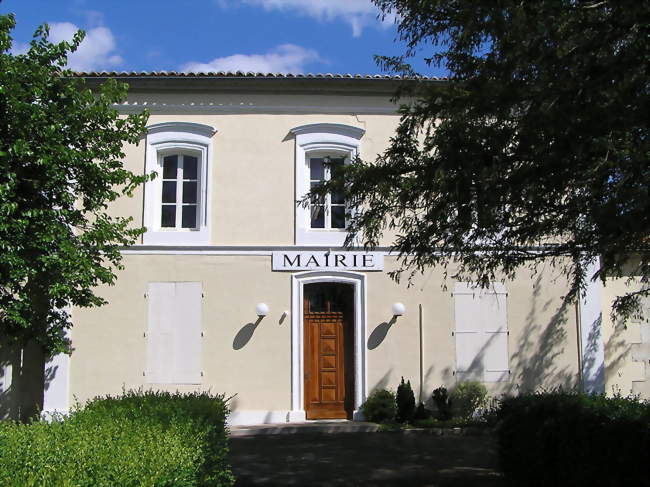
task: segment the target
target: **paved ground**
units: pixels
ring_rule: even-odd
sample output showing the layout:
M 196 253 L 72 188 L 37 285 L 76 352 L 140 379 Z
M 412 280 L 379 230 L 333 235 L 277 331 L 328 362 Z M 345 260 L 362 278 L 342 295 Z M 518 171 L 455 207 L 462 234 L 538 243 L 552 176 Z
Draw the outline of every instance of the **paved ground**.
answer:
M 231 438 L 231 459 L 238 486 L 356 486 L 462 487 L 502 487 L 503 481 L 496 469 L 496 448 L 493 438 L 486 436 L 437 436 L 428 434 L 374 433 L 307 433 L 252 436 L 236 436 Z

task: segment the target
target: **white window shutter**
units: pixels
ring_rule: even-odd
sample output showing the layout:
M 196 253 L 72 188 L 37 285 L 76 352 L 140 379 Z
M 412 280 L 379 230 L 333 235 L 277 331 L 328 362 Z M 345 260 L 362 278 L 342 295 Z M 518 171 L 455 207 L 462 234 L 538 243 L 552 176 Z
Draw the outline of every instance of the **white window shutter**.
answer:
M 484 372 L 485 382 L 498 382 L 508 380 L 509 371 L 508 348 L 508 337 L 507 332 L 495 332 L 491 333 L 487 333 L 487 344 L 484 356 Z
M 508 380 L 509 370 L 508 339 L 507 316 L 507 295 L 501 284 L 500 288 L 494 287 L 481 296 L 481 312 L 484 319 L 484 337 L 485 341 L 484 366 L 484 382 L 496 382 Z
M 160 282 L 148 284 L 148 319 L 145 379 L 147 383 L 162 384 L 197 384 L 201 382 L 201 326 L 202 286 L 200 282 Z
M 454 295 L 456 358 L 456 372 L 460 379 L 476 378 L 483 369 L 481 352 L 482 336 L 480 322 L 480 317 L 477 312 L 479 300 L 472 291 L 466 287 L 466 283 L 456 283 Z
M 506 302 L 507 293 L 502 283 L 493 283 L 489 289 L 483 289 L 472 283 L 456 283 L 454 290 L 457 376 L 458 380 L 479 380 L 485 382 L 494 382 L 508 380 L 509 369 L 508 340 Z
M 172 379 L 172 370 L 169 358 L 173 352 L 173 330 L 174 324 L 175 292 L 174 283 L 149 283 L 148 290 L 148 322 L 145 378 L 147 383 L 170 383 Z
M 173 366 L 174 383 L 181 384 L 199 384 L 201 380 L 201 319 L 202 297 L 202 284 L 198 282 L 179 282 L 175 284 L 176 291 Z

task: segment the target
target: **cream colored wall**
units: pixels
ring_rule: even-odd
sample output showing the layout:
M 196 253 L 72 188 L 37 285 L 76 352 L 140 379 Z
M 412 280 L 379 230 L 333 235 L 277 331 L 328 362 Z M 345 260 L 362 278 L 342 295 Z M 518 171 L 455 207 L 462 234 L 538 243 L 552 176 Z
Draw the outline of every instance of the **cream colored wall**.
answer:
M 146 386 L 144 378 L 147 316 L 147 282 L 172 281 L 202 281 L 204 289 L 202 359 L 204 374 L 202 388 L 231 395 L 234 410 L 287 410 L 291 408 L 291 315 L 280 324 L 281 312 L 291 309 L 291 274 L 271 271 L 271 256 L 127 255 L 116 286 L 99 289 L 110 304 L 95 310 L 74 310 L 72 338 L 75 349 L 71 359 L 70 394 L 83 401 L 93 396 Z M 130 101 L 158 103 L 149 124 L 171 121 L 203 123 L 215 127 L 211 175 L 212 197 L 210 204 L 211 245 L 292 245 L 294 241 L 294 202 L 295 141 L 289 130 L 304 124 L 326 122 L 352 125 L 367 130 L 361 141 L 361 158 L 372 160 L 385 149 L 398 121 L 397 115 L 371 114 L 376 108 L 391 108 L 389 100 L 374 97 L 265 94 L 165 93 L 140 95 L 132 93 Z M 394 258 L 386 258 L 386 272 L 367 273 L 367 330 L 368 388 L 396 388 L 401 376 L 411 380 L 417 395 L 419 384 L 419 305 L 423 314 L 424 400 L 436 386 L 454 384 L 455 352 L 452 280 L 443 291 L 443 273 L 436 269 L 416 278 L 411 288 L 391 280 L 386 273 L 394 268 Z M 536 276 L 522 271 L 514 282 L 507 283 L 510 367 L 512 372 L 509 382 L 489 385 L 493 393 L 576 384 L 578 373 L 578 349 L 575 308 L 560 306 L 566 288 L 548 268 Z M 111 207 L 116 214 L 132 216 L 137 226 L 142 225 L 142 188 L 131 198 L 122 198 Z M 144 170 L 144 144 L 126 147 L 125 166 L 138 174 Z M 245 346 L 242 339 L 255 321 L 255 304 L 265 301 L 272 311 L 256 328 Z M 393 301 L 406 304 L 407 313 L 389 326 Z M 319 114 L 315 107 L 349 107 L 339 114 Z M 358 107 L 359 115 L 349 114 L 351 107 Z M 178 390 L 192 390 L 195 386 L 178 386 Z M 246 112 L 246 106 L 254 107 L 257 113 Z M 264 115 L 264 106 L 274 108 Z
M 633 281 L 628 283 L 626 278 L 608 281 L 602 292 L 602 330 L 605 347 L 605 386 L 607 394 L 619 393 L 625 396 L 631 394 L 641 394 L 645 399 L 650 398 L 650 382 L 646 376 L 644 360 L 633 352 L 643 346 L 642 333 L 642 322 L 633 319 L 626 322 L 612 319 L 611 314 L 612 305 L 616 297 L 639 289 L 639 283 Z
M 141 185 L 136 188 L 131 197 L 127 196 L 123 196 L 112 203 L 109 210 L 112 214 L 121 216 L 133 218 L 133 226 L 138 227 L 143 227 L 143 214 L 144 186 Z M 126 169 L 138 175 L 143 174 L 145 169 L 145 145 L 144 141 L 138 145 L 126 144 L 123 149 L 125 156 L 123 162 Z
M 75 324 L 72 336 L 74 350 L 71 361 L 71 395 L 83 401 L 96 395 L 119 392 L 124 388 L 148 387 L 144 379 L 147 315 L 147 300 L 145 296 L 148 282 L 181 281 L 201 281 L 204 293 L 202 320 L 205 335 L 202 340 L 202 367 L 205 373 L 201 389 L 224 393 L 229 396 L 239 393 L 232 401 L 233 409 L 290 409 L 290 320 L 279 323 L 281 312 L 290 308 L 290 289 L 286 274 L 271 273 L 270 257 L 223 257 L 188 255 L 182 256 L 126 256 L 117 286 L 102 288 L 99 293 L 111 303 L 102 308 L 91 310 L 75 310 L 73 317 Z M 256 321 L 255 304 L 264 301 L 271 307 L 271 312 L 258 326 L 247 345 L 235 351 L 234 339 L 247 324 Z M 194 390 L 195 386 L 170 386 L 171 390 Z
M 368 114 L 304 114 L 227 112 L 221 113 L 215 109 L 213 113 L 205 112 L 174 114 L 153 113 L 148 124 L 176 121 L 200 123 L 212 126 L 218 131 L 213 137 L 213 152 L 211 173 L 208 178 L 211 189 L 211 200 L 208 205 L 212 245 L 290 245 L 294 243 L 295 199 L 295 139 L 290 131 L 297 126 L 313 123 L 339 123 L 363 128 L 367 131 L 361 140 L 361 158 L 373 161 L 386 147 L 399 119 L 398 115 Z M 373 97 L 332 97 L 296 95 L 256 95 L 256 104 L 267 106 L 286 104 L 294 106 L 318 106 L 329 107 L 333 105 L 391 107 L 390 101 Z M 140 188 L 132 198 L 123 198 L 111 208 L 116 214 L 133 216 L 136 225 L 142 226 L 143 192 Z M 138 147 L 126 147 L 125 166 L 140 175 L 144 169 L 144 139 Z M 158 95 L 166 103 L 187 101 L 185 97 L 177 94 Z M 229 95 L 219 102 L 239 100 L 238 95 Z M 242 103 L 249 103 L 248 97 L 244 97 Z
M 147 315 L 147 282 L 172 281 L 202 281 L 204 290 L 202 355 L 203 383 L 199 388 L 236 396 L 232 401 L 233 410 L 289 410 L 291 406 L 291 315 L 280 324 L 281 312 L 291 309 L 291 273 L 271 272 L 271 256 L 127 255 L 116 286 L 102 288 L 101 293 L 110 303 L 101 309 L 74 311 L 73 352 L 71 366 L 71 395 L 82 401 L 98 395 L 147 386 L 144 379 Z M 393 282 L 384 271 L 367 273 L 367 332 L 368 388 L 385 387 L 395 389 L 401 376 L 409 379 L 419 394 L 419 354 L 418 305 L 423 307 L 424 401 L 435 387 L 454 384 L 455 353 L 452 281 L 448 283 L 448 290 L 442 290 L 442 272 L 433 271 L 416 279 L 412 287 Z M 507 283 L 510 364 L 513 373 L 509 382 L 489 385 L 492 392 L 516 391 L 520 386 L 529 389 L 575 384 L 577 377 L 577 348 L 574 309 L 558 313 L 563 287 L 552 283 L 550 273 L 533 278 L 524 273 L 515 282 Z M 248 341 L 244 340 L 256 319 L 255 306 L 259 301 L 268 304 L 271 312 L 254 330 Z M 385 326 L 392 316 L 391 305 L 397 301 L 404 303 L 408 311 L 390 327 Z M 195 386 L 169 386 L 171 390 L 194 390 Z M 386 272 L 393 268 L 395 259 L 386 257 Z
M 368 275 L 368 303 L 376 303 L 368 309 L 368 336 L 372 337 L 376 329 L 380 337 L 387 328 L 386 338 L 376 347 L 368 350 L 368 386 L 396 388 L 401 376 L 410 379 L 417 396 L 419 379 L 419 324 L 418 307 L 422 304 L 423 324 L 423 400 L 428 399 L 433 389 L 443 385 L 450 387 L 456 383 L 455 370 L 454 305 L 452 293 L 454 281 L 448 278 L 445 291 L 443 271 L 438 269 L 428 271 L 414 280 L 412 285 L 407 291 L 405 282 L 397 284 L 384 273 L 373 273 Z M 522 270 L 516 280 L 506 282 L 509 337 L 509 360 L 512 373 L 508 382 L 485 384 L 492 394 L 559 387 L 572 388 L 578 385 L 578 344 L 575 305 L 563 305 L 562 297 L 568 289 L 558 281 L 551 270 L 546 269 L 537 275 Z M 396 301 L 402 301 L 408 312 L 389 328 L 380 324 L 390 320 L 390 305 Z M 385 271 L 393 269 L 392 262 Z

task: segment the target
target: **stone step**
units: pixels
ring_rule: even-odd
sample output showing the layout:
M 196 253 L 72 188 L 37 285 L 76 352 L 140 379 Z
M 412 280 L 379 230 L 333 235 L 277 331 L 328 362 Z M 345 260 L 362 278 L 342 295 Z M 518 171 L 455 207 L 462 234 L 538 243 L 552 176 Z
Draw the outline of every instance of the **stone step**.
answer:
M 250 425 L 230 426 L 230 437 L 273 435 L 305 434 L 316 433 L 353 433 L 376 432 L 379 428 L 378 424 L 366 422 L 340 420 L 342 421 L 311 421 L 300 423 L 289 423 Z

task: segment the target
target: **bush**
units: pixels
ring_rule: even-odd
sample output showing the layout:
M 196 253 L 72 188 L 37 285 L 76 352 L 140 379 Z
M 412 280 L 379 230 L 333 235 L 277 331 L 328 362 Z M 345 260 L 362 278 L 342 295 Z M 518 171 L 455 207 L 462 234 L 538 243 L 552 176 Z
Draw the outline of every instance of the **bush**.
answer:
M 647 459 L 650 448 L 650 405 L 633 398 L 593 396 L 583 394 L 555 392 L 536 394 L 504 399 L 498 414 L 500 423 L 498 429 L 499 453 L 501 467 L 508 480 L 515 485 L 594 486 L 650 486 L 650 464 Z
M 69 417 L 57 419 L 51 422 L 35 422 L 25 425 L 10 422 L 0 423 L 0 486 L 76 486 L 83 487 L 142 486 L 161 487 L 230 486 L 234 482 L 227 460 L 227 433 L 225 427 L 227 409 L 223 397 L 200 393 L 188 395 L 151 392 L 128 392 L 122 397 L 103 397 L 90 402 L 83 408 L 77 407 Z
M 414 414 L 413 420 L 414 422 L 418 421 L 427 420 L 431 418 L 431 411 L 425 408 L 424 404 L 421 402 L 419 402 Z
M 378 423 L 394 421 L 396 417 L 396 400 L 395 395 L 393 392 L 383 389 L 377 389 L 370 394 L 365 402 L 361 407 L 364 416 L 367 421 L 376 422 Z
M 405 383 L 403 376 L 398 387 L 396 396 L 397 414 L 397 422 L 403 423 L 412 422 L 415 412 L 415 399 L 413 391 L 410 384 L 410 380 Z
M 452 418 L 452 412 L 451 401 L 449 397 L 447 389 L 444 387 L 439 387 L 433 391 L 432 398 L 433 403 L 436 408 L 434 414 L 435 418 L 442 421 L 446 421 Z
M 453 416 L 468 420 L 473 418 L 475 412 L 485 404 L 487 396 L 487 390 L 483 384 L 475 381 L 467 381 L 459 384 L 455 387 L 451 394 L 452 412 Z

